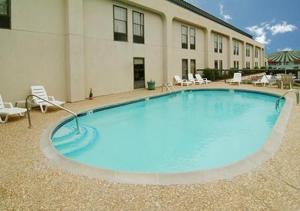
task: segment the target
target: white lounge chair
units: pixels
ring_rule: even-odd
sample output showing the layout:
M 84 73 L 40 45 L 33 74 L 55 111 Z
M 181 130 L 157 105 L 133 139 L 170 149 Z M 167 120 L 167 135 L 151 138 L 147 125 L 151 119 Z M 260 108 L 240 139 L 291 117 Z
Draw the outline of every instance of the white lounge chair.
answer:
M 187 85 L 185 86 L 192 85 L 192 82 L 185 80 L 182 79 L 177 75 L 174 76 L 175 84 L 175 85 L 180 84 L 182 86 Z
M 205 82 L 202 80 L 198 81 L 200 80 L 194 78 L 193 75 L 194 74 L 189 73 L 188 76 L 188 81 L 192 82 L 194 84 L 201 84 Z
M 199 74 L 195 74 L 195 76 L 198 81 L 203 81 L 201 82 L 206 84 L 211 82 L 211 80 L 209 80 L 206 78 L 201 78 L 203 77 Z
M 261 78 L 256 81 L 253 82 L 253 83 L 255 86 L 259 84 L 263 85 L 264 86 L 267 84 L 269 84 L 269 81 L 267 76 L 265 75 L 264 74 Z
M 240 73 L 234 73 L 234 75 L 232 79 L 228 80 L 229 83 L 237 83 L 239 86 L 242 80 L 242 74 Z
M 23 108 L 18 108 L 13 106 L 12 103 L 8 102 L 4 102 L 0 94 L 0 123 L 6 123 L 8 119 L 9 116 L 15 115 L 24 116 L 24 115 L 27 110 Z M 4 121 L 1 117 L 1 116 L 4 117 Z M 7 105 L 7 107 L 4 106 Z
M 48 96 L 44 87 L 39 85 L 40 86 L 31 86 L 31 91 L 33 95 L 36 95 L 41 98 L 47 100 L 56 105 L 58 105 L 60 106 L 66 103 L 63 101 L 61 101 L 55 100 L 54 96 Z M 55 106 L 38 98 L 34 97 L 33 96 L 33 101 L 34 105 L 39 106 L 40 106 L 41 111 L 44 113 L 47 111 L 48 107 L 55 107 Z

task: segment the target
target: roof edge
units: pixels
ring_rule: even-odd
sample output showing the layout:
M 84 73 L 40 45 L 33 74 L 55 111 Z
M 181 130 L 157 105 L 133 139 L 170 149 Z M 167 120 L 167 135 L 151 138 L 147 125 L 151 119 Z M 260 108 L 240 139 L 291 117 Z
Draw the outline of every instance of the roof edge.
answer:
M 253 36 L 232 25 L 215 16 L 214 16 L 203 10 L 185 1 L 181 0 L 166 0 L 177 5 L 181 7 L 191 11 L 206 18 L 211 20 L 222 25 L 239 33 L 251 39 L 253 39 Z

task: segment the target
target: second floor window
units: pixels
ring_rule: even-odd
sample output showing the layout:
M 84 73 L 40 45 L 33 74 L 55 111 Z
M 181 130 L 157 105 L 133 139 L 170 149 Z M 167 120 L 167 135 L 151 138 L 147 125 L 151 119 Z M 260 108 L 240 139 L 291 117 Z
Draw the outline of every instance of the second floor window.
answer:
M 218 53 L 218 35 L 215 34 L 214 37 L 214 52 L 217 53 Z
M 196 35 L 195 28 L 190 28 L 190 49 L 195 49 L 196 41 Z
M 117 41 L 127 41 L 127 9 L 122 7 L 116 6 L 114 6 L 114 40 Z
M 222 36 L 219 35 L 218 38 L 219 36 L 219 53 L 222 53 L 223 49 L 223 40 Z
M 0 0 L 0 28 L 4 28 L 9 29 L 11 28 L 10 17 L 10 0 Z
M 233 47 L 233 54 L 235 55 L 239 55 L 239 42 L 237 41 L 233 41 L 234 46 Z
M 214 37 L 214 52 L 216 53 L 220 52 L 218 53 L 221 53 L 223 52 L 223 37 L 220 35 L 215 34 Z
M 187 49 L 188 47 L 188 28 L 187 26 L 183 26 L 182 24 L 181 29 L 181 39 L 182 47 L 183 49 Z
M 250 57 L 250 46 L 248 44 L 246 47 L 246 57 Z
M 133 42 L 136 43 L 144 43 L 144 14 L 137 12 L 133 11 Z
M 255 52 L 255 58 L 258 58 L 258 49 L 256 47 Z

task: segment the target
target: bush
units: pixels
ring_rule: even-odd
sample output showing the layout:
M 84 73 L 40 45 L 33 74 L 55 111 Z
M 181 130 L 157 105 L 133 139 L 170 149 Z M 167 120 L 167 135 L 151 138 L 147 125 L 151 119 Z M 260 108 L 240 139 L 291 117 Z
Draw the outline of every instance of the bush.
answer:
M 204 69 L 203 72 L 203 77 L 213 81 L 219 80 L 223 80 L 228 79 L 233 77 L 234 73 L 238 72 L 242 72 L 242 75 L 250 75 L 254 74 L 261 73 L 265 72 L 265 70 L 255 69 L 246 69 L 240 70 L 232 68 L 228 70 L 209 69 Z

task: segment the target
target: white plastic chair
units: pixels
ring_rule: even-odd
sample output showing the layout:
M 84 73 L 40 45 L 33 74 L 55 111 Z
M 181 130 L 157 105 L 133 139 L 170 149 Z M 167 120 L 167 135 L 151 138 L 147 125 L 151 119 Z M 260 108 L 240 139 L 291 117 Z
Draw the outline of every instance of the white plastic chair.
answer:
M 0 94 L 0 124 L 1 123 L 6 123 L 8 121 L 8 117 L 14 115 L 24 116 L 24 115 L 27 110 L 23 108 L 14 107 L 11 102 L 4 102 Z M 2 116 L 4 116 L 4 121 L 1 117 Z
M 184 85 L 188 86 L 186 85 L 192 85 L 192 82 L 181 79 L 180 76 L 176 75 L 174 77 L 175 83 L 176 85 L 179 84 L 182 86 Z
M 229 83 L 237 83 L 239 86 L 242 80 L 242 74 L 240 73 L 234 73 L 234 75 L 232 79 L 228 80 Z
M 196 79 L 199 81 L 201 81 L 205 83 L 206 84 L 211 82 L 211 80 L 209 80 L 206 78 L 201 78 L 203 77 L 199 74 L 195 74 Z
M 253 82 L 253 83 L 255 86 L 259 84 L 262 84 L 264 86 L 267 84 L 269 84 L 269 81 L 267 76 L 265 75 L 264 74 L 261 78 L 256 81 Z
M 194 78 L 193 75 L 194 74 L 188 73 L 188 81 L 192 82 L 194 84 L 201 84 L 205 82 L 202 80 L 198 81 L 200 80 Z
M 37 86 L 31 86 L 31 91 L 33 95 L 36 95 L 41 98 L 47 100 L 56 105 L 58 105 L 60 106 L 66 103 L 63 101 L 61 101 L 55 100 L 54 96 L 48 96 L 44 87 L 39 85 Z M 38 98 L 34 97 L 33 96 L 33 101 L 35 105 L 40 106 L 40 108 L 43 113 L 47 112 L 49 106 L 50 107 L 55 107 L 55 106 Z

